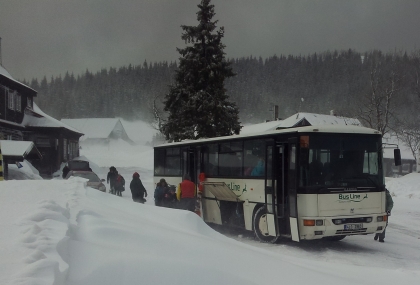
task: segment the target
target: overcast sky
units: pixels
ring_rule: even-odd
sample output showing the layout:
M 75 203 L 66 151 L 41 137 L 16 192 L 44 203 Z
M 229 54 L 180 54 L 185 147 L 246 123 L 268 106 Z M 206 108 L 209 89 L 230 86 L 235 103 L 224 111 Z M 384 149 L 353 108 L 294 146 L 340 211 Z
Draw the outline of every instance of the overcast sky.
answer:
M 186 46 L 181 39 L 181 25 L 196 25 L 196 14 L 200 0 L 0 0 L 0 36 L 2 40 L 2 64 L 15 79 L 28 79 L 64 75 L 66 71 L 72 72 L 76 75 L 83 73 L 86 69 L 95 72 L 102 68 L 117 67 L 130 64 L 137 65 L 146 61 L 175 61 L 179 56 L 175 48 Z M 411 52 L 420 47 L 420 1 L 416 0 L 238 0 L 213 0 L 218 24 L 225 27 L 225 36 L 223 41 L 226 46 L 225 52 L 228 58 L 246 57 L 251 55 L 266 57 L 283 54 L 305 55 L 330 50 L 354 49 L 361 52 L 377 49 L 387 52 L 397 49 Z

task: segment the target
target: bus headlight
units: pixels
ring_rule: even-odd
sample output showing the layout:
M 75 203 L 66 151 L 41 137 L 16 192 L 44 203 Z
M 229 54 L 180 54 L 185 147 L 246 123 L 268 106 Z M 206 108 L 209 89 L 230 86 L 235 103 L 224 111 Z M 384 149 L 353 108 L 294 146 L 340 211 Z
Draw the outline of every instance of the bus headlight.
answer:
M 323 220 L 316 220 L 316 226 L 322 226 L 323 224 Z

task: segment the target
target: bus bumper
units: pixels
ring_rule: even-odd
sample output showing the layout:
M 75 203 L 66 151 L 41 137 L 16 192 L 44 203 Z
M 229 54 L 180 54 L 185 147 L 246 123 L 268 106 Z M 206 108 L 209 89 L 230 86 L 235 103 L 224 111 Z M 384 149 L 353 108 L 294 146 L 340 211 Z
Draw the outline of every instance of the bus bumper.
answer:
M 324 217 L 303 217 L 299 219 L 299 235 L 301 240 L 307 240 L 320 239 L 325 237 L 355 235 L 363 235 L 383 232 L 387 223 L 387 216 L 385 212 L 381 214 L 376 214 L 352 216 Z

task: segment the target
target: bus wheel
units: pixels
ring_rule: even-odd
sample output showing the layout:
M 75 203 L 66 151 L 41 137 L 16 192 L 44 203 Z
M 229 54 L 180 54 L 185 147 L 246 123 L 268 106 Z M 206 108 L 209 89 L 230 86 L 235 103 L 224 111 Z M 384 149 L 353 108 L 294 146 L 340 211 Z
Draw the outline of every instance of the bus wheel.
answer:
M 347 236 L 343 235 L 338 235 L 340 236 L 333 236 L 325 237 L 322 239 L 329 241 L 339 241 L 345 238 Z
M 261 241 L 262 242 L 270 243 L 274 243 L 280 238 L 277 236 L 273 237 L 268 234 L 267 215 L 265 207 L 261 207 L 255 212 L 253 222 L 254 233 L 257 239 Z

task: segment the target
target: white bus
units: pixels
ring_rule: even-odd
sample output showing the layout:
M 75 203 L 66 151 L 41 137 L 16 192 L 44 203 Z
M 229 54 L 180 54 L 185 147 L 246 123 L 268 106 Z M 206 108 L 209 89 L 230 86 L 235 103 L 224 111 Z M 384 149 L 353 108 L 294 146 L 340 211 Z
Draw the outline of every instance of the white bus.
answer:
M 384 174 L 382 168 L 382 143 L 380 133 L 376 130 L 354 126 L 305 126 L 249 135 L 237 135 L 172 143 L 154 147 L 154 183 L 164 177 L 169 184 L 176 185 L 180 183 L 184 174 L 189 174 L 202 191 L 201 200 L 201 215 L 205 222 L 241 228 L 254 232 L 258 239 L 265 242 L 274 242 L 281 237 L 288 237 L 295 241 L 321 239 L 340 240 L 349 235 L 373 234 L 383 231 L 386 225 Z

